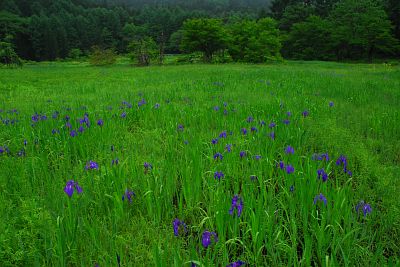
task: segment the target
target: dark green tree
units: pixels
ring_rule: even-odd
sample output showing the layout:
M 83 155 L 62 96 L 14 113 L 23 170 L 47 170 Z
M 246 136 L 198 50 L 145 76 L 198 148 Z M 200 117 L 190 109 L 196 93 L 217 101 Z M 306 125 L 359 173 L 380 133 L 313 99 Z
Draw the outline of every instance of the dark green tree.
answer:
M 314 14 L 315 14 L 315 7 L 311 5 L 307 5 L 303 3 L 298 3 L 290 5 L 289 5 L 285 8 L 279 23 L 279 27 L 280 29 L 285 31 L 289 31 L 293 24 L 298 23 L 303 21 L 310 16 Z
M 183 28 L 182 49 L 187 52 L 202 52 L 204 56 L 204 62 L 211 62 L 213 54 L 218 51 L 226 48 L 230 37 L 224 27 L 221 20 L 215 19 L 189 19 L 183 24 Z
M 378 1 L 372 0 L 343 0 L 335 6 L 330 18 L 332 22 L 332 44 L 335 50 L 338 59 L 349 58 L 349 59 L 366 58 L 370 60 L 376 56 L 389 56 L 395 54 L 398 50 L 398 41 L 392 36 L 392 25 L 382 5 Z
M 334 58 L 331 45 L 332 41 L 331 36 L 332 27 L 329 21 L 318 16 L 311 16 L 303 22 L 295 23 L 291 28 L 291 30 L 285 42 L 283 51 L 284 55 L 294 59 L 311 60 L 329 60 Z
M 270 18 L 265 18 L 258 21 L 250 20 L 246 20 L 232 24 L 230 28 L 232 39 L 228 48 L 229 53 L 234 61 L 240 61 L 257 63 L 261 63 L 270 60 L 277 60 L 281 59 L 280 51 L 281 45 L 280 36 L 276 21 Z

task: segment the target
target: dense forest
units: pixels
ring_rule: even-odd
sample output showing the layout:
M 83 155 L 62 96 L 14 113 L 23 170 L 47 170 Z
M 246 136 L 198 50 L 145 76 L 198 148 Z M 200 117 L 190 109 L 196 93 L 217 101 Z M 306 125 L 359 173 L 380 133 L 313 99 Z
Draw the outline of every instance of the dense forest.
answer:
M 139 47 L 140 52 L 145 45 L 156 47 L 161 54 L 202 52 L 207 61 L 219 51 L 229 55 L 231 59 L 236 61 L 261 62 L 281 56 L 292 59 L 319 60 L 354 60 L 380 58 L 391 58 L 399 56 L 400 22 L 400 1 L 395 0 L 208 0 L 33 0 L 0 0 L 0 51 L 14 51 L 21 59 L 42 61 L 77 57 L 91 53 L 94 47 L 105 49 L 111 49 L 117 53 L 126 53 Z M 204 39 L 216 44 L 213 48 L 204 49 Z

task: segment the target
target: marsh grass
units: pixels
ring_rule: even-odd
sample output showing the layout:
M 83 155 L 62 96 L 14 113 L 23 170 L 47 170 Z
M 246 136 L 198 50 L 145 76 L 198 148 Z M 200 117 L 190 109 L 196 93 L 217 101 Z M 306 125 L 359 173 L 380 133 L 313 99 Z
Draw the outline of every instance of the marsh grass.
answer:
M 22 69 L 0 69 L 0 147 L 8 146 L 10 152 L 0 154 L 0 262 L 6 266 L 116 266 L 118 256 L 122 266 L 189 266 L 192 262 L 206 266 L 223 266 L 240 259 L 250 266 L 352 266 L 356 265 L 375 266 L 399 264 L 399 194 L 400 130 L 400 68 L 383 65 L 358 65 L 316 62 L 308 63 L 290 63 L 279 65 L 201 65 L 135 68 L 124 65 L 104 68 L 90 67 L 84 64 L 61 63 L 29 65 Z M 244 208 L 240 217 L 228 213 L 234 194 L 243 198 Z M 68 180 L 76 180 L 83 189 L 82 195 L 75 192 L 70 199 L 62 190 Z M 201 235 L 206 230 L 218 233 L 218 242 L 205 249 L 201 244 Z M 78 118 L 83 118 L 86 112 L 92 125 L 72 138 L 69 131 L 80 128 Z M 175 237 L 171 223 L 176 217 L 185 222 L 188 230 Z M 341 155 L 346 155 L 352 176 L 345 174 L 335 160 Z M 354 209 L 361 199 L 371 205 L 373 211 L 365 216 Z M 295 167 L 290 175 L 278 167 L 280 160 Z M 317 178 L 317 170 L 322 168 L 330 175 L 326 183 Z M 312 160 L 314 153 L 329 153 L 329 161 Z M 84 170 L 90 159 L 99 163 L 99 170 Z M 127 188 L 135 193 L 132 202 L 121 199 Z M 31 116 L 36 113 L 46 115 L 48 119 L 32 122 Z M 327 198 L 327 204 L 312 201 L 321 193 Z M 285 154 L 285 148 L 289 145 L 295 148 L 295 154 Z M 214 178 L 215 171 L 222 171 L 225 176 L 219 180 Z M 217 151 L 223 155 L 223 160 L 213 160 Z M 228 136 L 212 143 L 225 130 Z M 66 115 L 70 116 L 71 130 L 66 127 Z M 146 170 L 143 162 L 150 162 L 153 168 Z M 99 118 L 105 122 L 102 127 L 95 124 Z M 240 158 L 239 152 L 244 150 L 247 156 Z M 241 132 L 242 127 L 249 131 L 245 136 Z M 25 156 L 16 155 L 21 150 L 25 150 Z M 277 125 L 272 129 L 268 126 L 272 121 Z M 56 118 L 51 118 L 55 110 L 59 112 Z M 137 106 L 143 98 L 147 104 Z M 246 122 L 249 116 L 254 118 L 253 122 Z M 306 109 L 310 116 L 301 116 Z M 256 127 L 258 131 L 250 132 L 251 127 Z M 276 139 L 269 137 L 273 130 Z M 225 147 L 232 144 L 230 153 Z

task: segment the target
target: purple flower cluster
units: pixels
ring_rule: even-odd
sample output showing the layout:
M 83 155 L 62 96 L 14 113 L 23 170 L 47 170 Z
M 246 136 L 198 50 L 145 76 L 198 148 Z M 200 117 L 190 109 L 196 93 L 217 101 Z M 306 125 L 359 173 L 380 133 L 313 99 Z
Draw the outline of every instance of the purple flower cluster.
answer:
M 372 208 L 370 204 L 366 203 L 362 200 L 356 205 L 355 209 L 357 213 L 361 211 L 363 212 L 364 217 L 365 217 L 372 212 Z
M 85 169 L 87 170 L 91 170 L 95 169 L 98 170 L 99 168 L 98 163 L 97 163 L 93 161 L 90 161 L 86 164 Z
M 289 164 L 286 165 L 283 161 L 280 161 L 278 165 L 281 170 L 285 170 L 287 174 L 292 174 L 294 171 L 295 170 L 293 166 Z
M 206 230 L 206 231 L 203 232 L 202 237 L 202 243 L 203 247 L 207 248 L 208 247 L 213 243 L 217 243 L 218 241 L 218 237 L 216 233 L 215 232 L 211 232 Z
M 338 166 L 343 166 L 343 172 L 348 174 L 351 178 L 352 175 L 352 172 L 351 171 L 347 169 L 348 164 L 347 159 L 344 155 L 342 155 L 337 159 L 336 164 Z
M 219 138 L 227 138 L 227 133 L 228 132 L 224 131 L 220 133 Z
M 236 208 L 237 211 L 237 216 L 240 217 L 242 213 L 243 209 L 243 202 L 242 198 L 241 198 L 237 195 L 236 195 L 232 198 L 232 202 L 231 207 L 228 214 L 233 215 Z
M 144 162 L 144 164 L 143 164 L 145 171 L 144 169 L 145 173 L 146 175 L 148 171 L 152 170 L 153 166 L 149 163 L 148 162 Z
M 315 196 L 314 200 L 314 204 L 317 204 L 318 201 L 323 202 L 326 207 L 327 203 L 327 200 L 325 196 L 321 193 L 319 195 Z
M 122 195 L 122 200 L 123 202 L 126 198 L 131 204 L 132 202 L 132 197 L 134 197 L 137 195 L 134 192 L 128 189 L 126 189 L 123 196 Z
M 226 267 L 239 267 L 246 264 L 246 263 L 240 260 L 235 262 L 234 262 L 227 265 Z
M 325 169 L 321 169 L 317 170 L 318 179 L 321 179 L 322 177 L 322 181 L 325 182 L 326 182 L 328 178 L 328 174 L 323 170 Z
M 215 154 L 214 157 L 215 160 L 219 160 L 217 159 L 222 160 L 223 159 L 223 155 L 222 154 L 218 152 L 218 153 Z
M 179 236 L 179 234 L 182 234 L 182 231 L 179 230 L 182 229 L 183 226 L 183 233 L 186 233 L 187 231 L 187 227 L 185 223 L 177 218 L 173 221 L 172 225 L 173 224 L 174 235 L 177 236 Z
M 222 171 L 216 171 L 214 174 L 214 178 L 219 180 L 224 177 L 224 175 Z
M 287 146 L 285 150 L 285 153 L 288 154 L 294 154 L 294 148 L 290 146 Z
M 148 103 L 146 101 L 144 98 L 142 99 L 138 102 L 138 106 L 139 108 L 144 105 Z
M 75 189 L 79 195 L 80 194 L 83 192 L 82 188 L 77 184 L 79 183 L 72 180 L 69 180 L 64 188 L 64 192 L 70 197 L 72 197 Z

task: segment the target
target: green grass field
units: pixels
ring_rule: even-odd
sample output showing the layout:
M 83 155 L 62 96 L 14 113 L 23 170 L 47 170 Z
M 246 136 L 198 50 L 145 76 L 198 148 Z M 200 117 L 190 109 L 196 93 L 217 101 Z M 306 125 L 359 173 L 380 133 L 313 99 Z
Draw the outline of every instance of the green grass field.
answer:
M 391 266 L 400 265 L 400 168 L 400 66 L 289 62 L 275 65 L 196 65 L 138 68 L 122 65 L 106 68 L 95 68 L 83 64 L 55 63 L 28 65 L 21 69 L 0 69 L 0 266 L 119 266 L 149 266 L 224 266 L 240 260 L 250 266 Z M 180 219 L 174 231 L 174 219 Z M 336 161 L 342 154 L 347 160 Z M 239 197 L 232 207 L 234 195 Z

